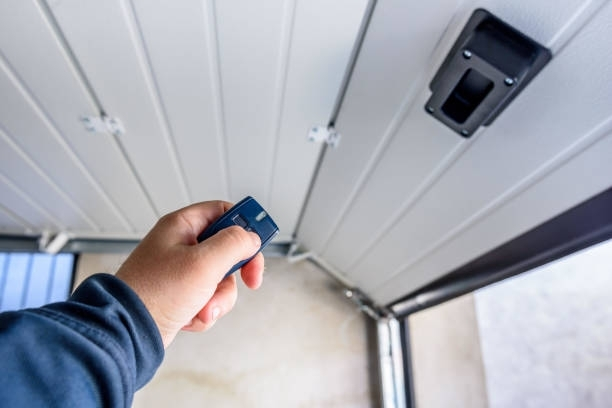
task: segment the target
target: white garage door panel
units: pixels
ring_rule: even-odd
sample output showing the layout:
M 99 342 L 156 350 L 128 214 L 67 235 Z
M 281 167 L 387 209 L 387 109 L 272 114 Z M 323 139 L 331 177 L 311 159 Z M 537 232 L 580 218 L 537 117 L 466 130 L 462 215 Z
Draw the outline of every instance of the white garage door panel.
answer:
M 470 220 L 497 201 L 517 185 L 525 184 L 539 175 L 541 165 L 571 146 L 581 136 L 588 134 L 612 114 L 612 96 L 607 85 L 612 73 L 612 58 L 606 38 L 610 31 L 606 25 L 612 15 L 612 7 L 608 7 L 570 44 L 561 52 L 492 126 L 471 141 L 471 146 L 461 158 L 396 226 L 384 236 L 359 264 L 351 268 L 357 282 L 371 285 L 369 277 L 375 270 L 377 278 L 383 281 L 398 274 L 412 274 L 411 267 L 437 247 L 444 245 L 450 236 L 461 234 L 466 220 Z M 473 247 L 479 241 L 465 241 L 466 261 L 479 254 Z M 580 183 L 585 174 L 580 172 L 569 182 Z M 429 270 L 430 278 L 448 271 Z M 380 259 L 385 259 L 385 271 L 378 270 Z M 516 221 L 508 220 L 507 229 Z M 572 82 L 571 88 L 560 85 Z M 588 66 L 583 65 L 586 60 L 590 61 Z M 546 206 L 550 199 L 541 204 Z M 588 100 L 588 109 L 584 108 Z
M 26 232 L 30 233 L 36 230 L 34 226 L 38 226 L 43 229 L 53 231 L 62 230 L 61 223 L 28 196 L 17 186 L 2 174 L 0 174 L 0 207 L 7 209 L 11 209 L 9 213 L 21 221 L 25 229 L 20 231 L 22 233 Z M 5 228 L 9 226 L 0 224 L 0 228 Z
M 413 101 L 415 92 L 419 92 L 418 77 L 428 63 L 432 50 L 446 28 L 459 1 L 446 0 L 441 3 L 420 3 L 418 13 L 413 2 L 395 1 L 379 2 L 375 9 L 337 121 L 337 127 L 344 136 L 339 148 L 328 150 L 310 201 L 307 207 L 304 220 L 298 233 L 300 240 L 317 252 L 322 252 L 338 225 L 343 213 L 351 203 L 388 140 L 394 134 Z M 360 233 L 360 239 L 366 238 Z
M 0 232 L 7 234 L 24 234 L 28 232 L 32 227 L 24 220 L 15 215 L 9 210 L 0 204 Z
M 173 139 L 159 97 L 156 85 L 151 73 L 139 28 L 133 14 L 131 3 L 127 1 L 92 1 L 73 0 L 51 3 L 52 11 L 76 56 L 108 114 L 119 117 L 125 125 L 126 134 L 119 138 L 152 200 L 158 215 L 173 210 L 190 202 L 183 175 L 177 158 Z
M 216 198 L 237 200 L 248 194 L 256 196 L 274 215 L 286 239 L 290 239 L 307 189 L 320 147 L 306 141 L 306 131 L 313 124 L 327 122 L 361 18 L 365 2 L 337 2 L 331 7 L 323 1 L 297 2 L 269 1 L 265 3 L 240 1 L 222 2 L 182 2 L 177 5 L 165 2 L 136 1 L 134 7 L 152 68 L 193 200 Z M 159 30 L 166 25 L 173 30 Z
M 568 1 L 551 10 L 549 2 L 543 1 L 521 4 L 493 0 L 467 2 L 460 4 L 446 1 L 430 2 L 426 4 L 398 4 L 392 1 L 379 1 L 371 23 L 336 126 L 345 137 L 345 143 L 339 152 L 329 152 L 329 157 L 323 164 L 321 175 L 325 180 L 315 186 L 314 197 L 326 197 L 322 200 L 313 199 L 307 210 L 306 219 L 318 219 L 316 223 L 305 224 L 299 234 L 303 241 L 341 269 L 370 243 L 396 221 L 398 215 L 417 198 L 460 152 L 455 150 L 461 141 L 447 135 L 454 140 L 429 157 L 431 163 L 424 163 L 425 157 L 415 158 L 423 167 L 411 162 L 413 157 L 403 147 L 405 168 L 401 172 L 384 175 L 385 186 L 367 180 L 373 163 L 389 161 L 377 156 L 390 138 L 394 145 L 385 149 L 399 151 L 401 145 L 408 145 L 405 140 L 395 141 L 406 137 L 419 138 L 435 137 L 445 129 L 435 133 L 435 125 L 418 123 L 407 124 L 410 132 L 421 131 L 422 134 L 413 135 L 400 131 L 394 135 L 400 121 L 411 122 L 421 114 L 424 103 L 428 96 L 427 86 L 438 66 L 475 7 L 484 7 L 505 17 L 519 28 L 525 29 L 536 39 L 556 49 L 564 43 L 588 16 L 601 6 L 602 1 Z M 389 218 L 385 221 L 370 216 L 372 209 L 368 203 L 362 204 L 369 197 L 377 197 L 376 215 Z M 368 231 L 369 235 L 355 243 L 351 238 L 360 230 Z M 365 184 L 375 186 L 378 192 L 360 191 Z M 412 184 L 413 177 L 422 179 L 422 183 Z M 417 97 L 418 102 L 414 102 L 415 95 L 421 92 L 427 97 Z M 395 169 L 402 164 L 382 164 Z M 413 146 L 418 140 L 410 140 Z
M 0 49 L 11 66 L 17 73 L 39 106 L 51 120 L 59 133 L 62 148 L 71 158 L 78 170 L 99 193 L 98 204 L 88 202 L 86 207 L 104 205 L 112 211 L 109 220 L 103 220 L 100 228 L 117 233 L 139 231 L 146 231 L 155 219 L 151 208 L 112 136 L 107 134 L 90 134 L 84 128 L 78 117 L 85 115 L 97 116 L 96 109 L 76 75 L 44 13 L 32 1 L 13 1 L 0 4 Z M 117 183 L 117 175 L 121 175 L 122 183 Z M 41 75 L 40 66 L 45 68 L 45 75 Z M 68 193 L 76 186 L 69 184 Z M 44 152 L 48 157 L 52 152 Z M 37 140 L 41 135 L 35 135 Z
M 424 191 L 455 159 L 465 147 L 460 139 L 446 130 L 442 125 L 434 121 L 420 121 L 423 112 L 422 105 L 417 103 L 412 109 L 382 155 L 376 167 L 369 176 L 368 181 L 352 201 L 341 223 L 323 253 L 324 258 L 342 270 L 350 270 L 360 259 L 397 221 L 402 214 L 410 209 Z M 372 214 L 372 199 L 376 200 L 375 206 L 376 210 Z M 427 100 L 424 94 L 417 97 L 418 101 Z M 356 236 L 362 237 L 357 243 L 353 241 Z M 351 247 L 345 244 L 352 241 Z
M 267 188 L 270 178 L 271 166 L 273 162 L 275 137 L 276 100 L 282 95 L 283 79 L 277 75 L 278 66 L 284 63 L 285 57 L 282 45 L 286 37 L 291 34 L 292 14 L 286 9 L 292 7 L 292 2 L 285 3 L 281 0 L 259 2 L 231 0 L 215 2 L 217 22 L 221 78 L 230 181 L 230 196 L 235 199 L 251 194 L 262 201 L 262 205 L 267 206 Z
M 423 105 L 430 95 L 427 84 L 431 77 L 427 76 L 421 83 L 424 92 L 415 99 L 419 102 L 413 104 L 400 129 L 392 139 L 364 187 L 351 202 L 345 216 L 332 238 L 322 252 L 323 257 L 341 270 L 351 270 L 359 263 L 360 259 L 398 220 L 433 183 L 463 152 L 468 146 L 438 122 L 423 120 Z M 448 31 L 434 55 L 443 57 L 441 50 L 448 48 L 475 7 L 483 7 L 503 15 L 509 15 L 517 27 L 532 28 L 530 34 L 544 43 L 557 47 L 566 37 L 561 32 L 573 30 L 565 23 L 579 13 L 591 14 L 593 7 L 582 9 L 580 1 L 569 2 L 563 7 L 555 7 L 551 15 L 544 12 L 551 8 L 544 2 L 532 3 L 528 9 L 511 10 L 506 3 L 497 1 L 480 1 L 463 7 L 450 24 Z M 368 236 L 348 247 L 345 242 L 352 242 L 351 237 L 358 236 L 368 230 Z M 369 216 L 372 210 L 372 197 L 376 200 L 376 217 Z M 339 127 L 344 128 L 344 122 L 339 122 Z M 545 20 L 546 24 L 535 24 Z M 439 66 L 437 61 L 431 68 Z M 351 114 L 345 108 L 346 116 Z
M 88 216 L 96 229 L 100 230 L 103 226 L 111 230 L 124 230 L 125 226 L 116 216 L 112 209 L 104 203 L 104 197 L 99 190 L 94 187 L 84 173 L 70 150 L 66 149 L 61 135 L 28 93 L 18 79 L 10 74 L 4 61 L 0 61 L 0 96 L 0 122 L 8 135 L 18 135 L 18 137 L 13 136 L 13 142 L 23 150 L 58 187 L 73 201 L 73 205 L 81 210 L 88 209 Z
M 135 1 L 135 9 L 179 154 L 192 197 L 197 200 L 215 197 L 236 200 L 247 194 L 253 194 L 270 209 L 284 234 L 290 237 L 298 215 L 301 202 L 307 188 L 319 148 L 306 142 L 305 133 L 310 124 L 326 119 L 331 109 L 362 13 L 354 4 L 340 3 L 344 8 L 333 14 L 323 2 L 302 2 L 298 8 L 293 2 L 209 2 L 183 2 L 177 5 L 163 2 Z M 321 57 L 321 50 L 328 44 L 335 47 L 334 66 L 329 67 L 329 57 Z M 325 89 L 328 94 L 309 96 L 318 89 Z M 313 37 L 312 22 L 317 21 L 320 27 Z M 337 47 L 338 37 L 349 40 Z M 172 31 L 158 29 L 165 26 L 174 27 Z M 327 12 L 320 18 L 324 7 Z
M 470 12 L 477 8 L 484 8 L 496 15 L 502 17 L 504 21 L 527 34 L 532 38 L 550 49 L 555 54 L 580 28 L 607 0 L 565 0 L 553 2 L 546 0 L 505 1 L 501 0 L 475 0 L 467 3 L 471 5 Z
M 305 2 L 274 0 L 255 2 L 243 0 L 217 1 L 184 0 L 177 2 L 137 0 L 114 0 L 105 2 L 72 0 L 44 2 L 40 1 L 5 3 L 2 48 L 63 140 L 64 156 L 58 151 L 49 151 L 58 161 L 67 154 L 79 169 L 66 184 L 74 187 L 73 179 L 84 178 L 100 196 L 98 201 L 108 209 L 84 216 L 91 220 L 89 229 L 79 230 L 79 234 L 111 237 L 141 235 L 158 216 L 193 201 L 218 198 L 236 201 L 248 194 L 256 196 L 275 216 L 281 230 L 280 240 L 291 240 L 321 147 L 306 140 L 307 130 L 314 125 L 327 123 L 362 19 L 367 0 L 328 2 L 321 0 Z M 120 136 L 86 134 L 77 119 L 81 115 L 96 115 L 97 103 L 110 116 L 120 118 L 127 132 Z M 54 35 L 55 22 L 70 50 L 63 49 L 62 37 Z M 41 64 L 47 66 L 46 75 L 41 75 Z M 95 94 L 90 96 L 87 82 Z M 86 81 L 82 83 L 79 66 Z
M 382 303 L 387 303 L 438 277 L 521 232 L 515 226 L 532 227 L 543 220 L 525 216 L 520 220 L 507 220 L 506 228 L 499 229 L 496 235 L 470 236 L 469 240 L 462 235 L 474 223 L 494 213 L 517 188 L 522 188 L 543 175 L 540 166 L 571 147 L 578 138 L 588 134 L 609 117 L 612 110 L 612 95 L 607 84 L 612 76 L 607 25 L 612 19 L 604 1 L 568 1 L 556 4 L 553 11 L 547 1 L 528 2 L 476 1 L 463 3 L 455 15 L 447 15 L 444 24 L 440 19 L 443 2 L 436 2 L 409 9 L 415 22 L 408 24 L 394 1 L 378 2 L 336 126 L 344 138 L 339 149 L 326 155 L 299 238 L 363 290 Z M 559 53 L 555 58 L 495 122 L 468 140 L 463 139 L 427 115 L 423 107 L 430 94 L 428 83 L 472 11 L 478 7 L 485 7 Z M 449 26 L 439 43 L 426 44 L 427 36 L 412 31 L 419 22 L 423 26 Z M 448 262 L 437 257 L 451 241 L 455 252 Z M 589 197 L 577 192 L 569 202 L 577 203 Z M 543 200 L 541 213 L 545 213 L 550 201 Z M 396 88 L 377 92 L 390 83 Z M 408 52 L 410 61 L 400 59 Z M 403 33 L 405 41 L 396 41 Z M 593 194 L 600 190 L 586 189 Z
M 223 127 L 218 79 L 218 64 L 213 10 L 209 2 L 195 0 L 174 2 L 141 0 L 133 2 L 155 77 L 167 116 L 171 132 L 174 138 L 186 181 L 193 201 L 207 200 L 212 198 L 229 199 L 228 182 L 226 171 L 226 154 L 222 131 Z
M 0 127 L 0 173 L 14 185 L 18 186 L 23 195 L 29 197 L 48 213 L 53 215 L 62 222 L 61 229 L 82 230 L 96 230 L 96 226 L 78 206 L 49 178 L 41 168 L 18 147 L 4 130 Z
M 307 141 L 305 136 L 308 128 L 316 124 L 326 124 L 329 119 L 367 3 L 367 0 L 346 0 L 329 2 L 325 0 L 296 1 L 293 29 L 289 40 L 291 47 L 287 55 L 286 80 L 281 103 L 276 132 L 277 146 L 271 171 L 270 190 L 268 202 L 270 211 L 281 228 L 288 225 L 291 230 L 283 231 L 291 235 L 302 207 L 307 189 L 318 157 L 320 146 Z
M 475 251 L 483 253 L 512 238 L 580 203 L 584 197 L 591 197 L 609 188 L 612 183 L 610 175 L 612 171 L 612 134 L 608 133 L 604 138 L 567 162 L 557 170 L 550 174 L 515 198 L 506 202 L 492 214 L 467 228 L 459 239 L 454 240 L 432 253 L 427 258 L 411 267 L 409 273 L 400 273 L 380 287 L 371 291 L 372 297 L 383 305 L 401 297 L 406 294 L 406 288 L 415 288 L 430 282 L 440 271 L 447 271 L 470 260 L 465 254 Z M 612 123 L 608 122 L 607 131 L 612 128 Z

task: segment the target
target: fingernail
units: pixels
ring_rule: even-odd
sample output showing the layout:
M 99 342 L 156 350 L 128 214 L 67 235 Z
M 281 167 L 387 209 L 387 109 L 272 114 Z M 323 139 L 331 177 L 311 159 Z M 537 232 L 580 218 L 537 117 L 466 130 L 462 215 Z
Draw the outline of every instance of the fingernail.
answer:
M 215 321 L 219 316 L 221 312 L 220 308 L 218 307 L 214 307 L 212 311 L 212 320 Z

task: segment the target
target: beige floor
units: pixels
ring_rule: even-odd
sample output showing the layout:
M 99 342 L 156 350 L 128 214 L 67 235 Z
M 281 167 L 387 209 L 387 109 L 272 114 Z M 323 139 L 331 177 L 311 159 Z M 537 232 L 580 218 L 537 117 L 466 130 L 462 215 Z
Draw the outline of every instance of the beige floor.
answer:
M 602 408 L 612 406 L 612 307 L 610 292 L 612 286 L 612 244 L 611 240 L 526 273 L 410 316 L 411 343 L 415 394 L 418 408 L 464 407 L 489 407 L 493 408 L 520 407 L 540 408 L 551 407 L 585 407 Z
M 507 408 L 520 406 L 532 408 L 548 407 L 565 408 L 581 407 L 607 408 L 612 406 L 612 305 L 610 294 L 612 287 L 612 241 L 608 241 L 539 268 L 531 272 L 479 291 L 475 295 L 475 300 L 489 399 L 490 408 Z
M 369 362 L 368 355 L 369 342 L 366 333 L 366 318 L 347 300 L 341 296 L 339 290 L 328 277 L 314 266 L 306 262 L 290 266 L 284 259 L 267 259 L 264 284 L 259 291 L 250 291 L 242 285 L 239 289 L 239 299 L 232 313 L 225 317 L 206 333 L 181 333 L 167 352 L 165 360 L 151 383 L 137 393 L 133 407 L 368 407 L 377 405 L 370 384 L 377 367 Z M 124 258 L 120 255 L 83 255 L 80 259 L 80 276 L 102 271 L 113 272 Z
M 409 319 L 410 330 L 414 393 L 416 406 L 420 408 L 484 408 L 488 407 L 485 372 L 482 359 L 478 327 L 473 295 L 469 294 L 411 315 Z

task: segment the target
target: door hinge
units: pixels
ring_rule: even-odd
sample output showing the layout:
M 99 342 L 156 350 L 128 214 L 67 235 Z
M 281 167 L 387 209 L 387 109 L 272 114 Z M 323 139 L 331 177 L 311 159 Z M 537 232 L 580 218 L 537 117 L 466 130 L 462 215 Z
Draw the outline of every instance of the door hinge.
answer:
M 308 141 L 316 143 L 324 143 L 328 145 L 333 148 L 337 147 L 340 141 L 341 135 L 336 131 L 334 127 L 330 126 L 314 126 L 309 130 L 308 135 Z
M 89 132 L 102 133 L 108 132 L 116 136 L 119 136 L 125 134 L 125 129 L 120 119 L 104 115 L 99 117 L 89 116 L 82 116 L 80 119 L 81 121 Z

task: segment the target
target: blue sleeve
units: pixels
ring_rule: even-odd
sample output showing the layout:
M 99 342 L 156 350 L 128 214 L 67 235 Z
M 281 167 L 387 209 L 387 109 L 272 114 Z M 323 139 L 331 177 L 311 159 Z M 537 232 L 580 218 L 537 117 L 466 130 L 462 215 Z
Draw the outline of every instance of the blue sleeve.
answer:
M 164 351 L 161 338 L 154 321 L 137 295 L 123 282 L 111 275 L 98 274 L 87 279 L 66 302 L 55 303 L 40 308 L 0 314 L 0 405 L 9 407 L 130 407 L 134 392 L 150 380 L 163 359 Z

